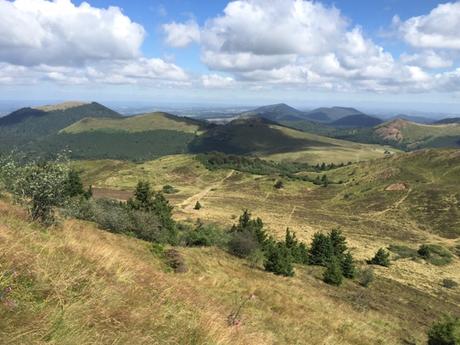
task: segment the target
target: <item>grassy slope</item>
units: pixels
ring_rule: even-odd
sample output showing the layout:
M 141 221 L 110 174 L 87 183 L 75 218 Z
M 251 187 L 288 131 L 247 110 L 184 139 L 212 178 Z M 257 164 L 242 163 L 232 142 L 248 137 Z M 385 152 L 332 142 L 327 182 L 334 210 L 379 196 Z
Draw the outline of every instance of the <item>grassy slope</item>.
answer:
M 119 119 L 101 118 L 87 118 L 77 122 L 62 130 L 61 133 L 74 134 L 96 131 L 105 131 L 109 132 L 114 131 L 126 131 L 131 133 L 158 130 L 172 130 L 189 133 L 196 133 L 199 129 L 199 125 L 185 121 L 181 121 L 180 118 L 175 118 L 164 113 L 157 112 Z
M 384 143 L 411 150 L 424 148 L 441 147 L 460 147 L 460 124 L 454 124 L 434 125 L 420 124 L 403 120 L 394 120 L 380 125 L 373 128 L 345 130 L 336 132 L 334 136 L 349 140 L 364 142 Z
M 327 188 L 315 186 L 309 182 L 293 181 L 284 181 L 285 188 L 276 191 L 273 186 L 278 176 L 258 176 L 237 172 L 228 177 L 229 170 L 207 171 L 189 155 L 174 156 L 138 165 L 111 161 L 97 162 L 78 162 L 81 169 L 91 163 L 92 168 L 86 176 L 86 182 L 94 183 L 96 187 L 103 188 L 102 195 L 110 195 L 108 190 L 117 189 L 131 190 L 139 179 L 147 179 L 158 189 L 168 183 L 179 189 L 179 193 L 169 196 L 172 203 L 176 205 L 175 214 L 180 219 L 193 221 L 197 218 L 227 226 L 231 225 L 242 209 L 247 208 L 263 219 L 270 232 L 281 237 L 288 226 L 296 232 L 299 238 L 309 241 L 315 231 L 326 231 L 339 226 L 347 235 L 355 255 L 362 260 L 370 257 L 380 247 L 392 244 L 403 244 L 416 249 L 422 243 L 438 243 L 450 249 L 460 244 L 460 216 L 458 212 L 460 193 L 457 179 L 460 167 L 458 150 L 433 150 L 400 155 L 344 167 L 326 173 L 333 181 L 344 180 L 343 185 L 331 185 Z M 444 277 L 460 280 L 460 264 L 457 259 L 455 264 L 443 267 L 434 267 L 409 260 L 400 260 L 395 263 L 393 269 L 378 271 L 381 275 L 409 286 L 420 286 L 423 292 L 428 291 L 437 296 L 441 293 L 440 282 Z M 407 183 L 407 190 L 387 191 L 386 187 L 395 183 Z M 192 209 L 198 195 L 203 208 L 198 211 Z M 316 174 L 308 173 L 312 178 Z M 127 197 L 128 193 L 119 197 Z
M 398 150 L 379 145 L 362 144 L 338 139 L 335 139 L 319 135 L 305 132 L 301 132 L 293 129 L 277 126 L 272 126 L 289 136 L 300 139 L 302 138 L 314 142 L 322 143 L 322 145 L 315 145 L 303 150 L 296 151 L 277 154 L 264 155 L 267 159 L 271 159 L 277 161 L 290 161 L 307 162 L 313 164 L 325 162 L 330 163 L 345 163 L 349 161 L 361 161 L 383 157 L 385 151 L 395 152 Z
M 0 202 L 0 266 L 3 283 L 13 287 L 8 299 L 14 305 L 0 304 L 0 343 L 5 344 L 161 344 L 354 344 L 391 344 L 423 341 L 425 329 L 441 311 L 458 311 L 458 307 L 411 288 L 382 277 L 369 289 L 360 288 L 355 282 L 348 282 L 339 289 L 326 285 L 319 279 L 322 269 L 313 267 L 304 268 L 298 267 L 296 278 L 277 277 L 257 269 L 250 269 L 245 262 L 230 256 L 218 249 L 180 249 L 191 269 L 188 273 L 178 275 L 168 272 L 159 258 L 152 254 L 147 243 L 119 235 L 110 234 L 96 229 L 89 223 L 68 221 L 58 228 L 46 230 L 25 221 L 23 212 L 4 202 Z M 226 326 L 226 318 L 239 300 L 253 296 L 242 314 L 242 325 L 237 327 Z

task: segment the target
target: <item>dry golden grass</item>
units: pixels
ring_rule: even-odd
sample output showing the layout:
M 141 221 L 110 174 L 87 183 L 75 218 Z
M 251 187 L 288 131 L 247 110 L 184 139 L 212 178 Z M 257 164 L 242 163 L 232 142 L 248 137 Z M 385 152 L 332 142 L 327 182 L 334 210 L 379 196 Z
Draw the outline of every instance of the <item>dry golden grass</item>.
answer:
M 8 309 L 4 304 L 0 305 L 0 343 L 5 344 L 231 344 L 241 345 L 282 344 L 396 344 L 405 341 L 423 341 L 427 323 L 440 308 L 446 310 L 453 307 L 441 301 L 436 305 L 431 298 L 409 289 L 393 295 L 386 280 L 379 281 L 379 288 L 365 289 L 350 281 L 340 288 L 329 287 L 320 280 L 322 269 L 313 267 L 297 268 L 295 278 L 283 278 L 249 267 L 245 261 L 237 259 L 216 248 L 180 249 L 190 269 L 186 274 L 169 273 L 160 259 L 151 253 L 147 243 L 120 235 L 111 234 L 97 229 L 92 224 L 76 221 L 66 221 L 56 228 L 44 229 L 27 221 L 23 212 L 7 203 L 0 202 L 0 261 L 2 277 L 7 277 L 6 272 L 17 272 L 9 282 L 13 289 L 10 297 L 17 305 Z M 242 313 L 240 326 L 228 327 L 226 319 L 238 303 L 249 296 L 253 296 Z M 388 307 L 401 313 L 418 312 L 429 305 L 433 310 L 424 311 L 429 316 L 416 319 L 389 314 Z M 413 306 L 414 301 L 423 301 L 423 307 Z

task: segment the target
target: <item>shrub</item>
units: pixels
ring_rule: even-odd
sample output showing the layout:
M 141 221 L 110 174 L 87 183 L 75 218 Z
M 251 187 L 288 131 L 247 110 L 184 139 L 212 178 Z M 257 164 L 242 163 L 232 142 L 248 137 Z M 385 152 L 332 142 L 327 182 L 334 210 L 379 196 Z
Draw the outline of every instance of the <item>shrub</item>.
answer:
M 37 220 L 45 224 L 51 224 L 54 220 L 54 208 L 61 206 L 67 201 L 66 187 L 69 176 L 69 164 L 60 156 L 56 161 L 52 161 L 38 164 L 34 163 L 30 163 L 17 169 L 16 174 L 15 181 L 11 190 L 17 201 L 27 206 L 30 216 L 33 221 Z
M 414 249 L 403 245 L 390 245 L 388 248 L 389 250 L 397 255 L 397 259 L 406 258 L 415 258 L 419 255 L 418 254 L 417 250 Z
M 284 186 L 283 182 L 280 180 L 279 180 L 274 184 L 274 188 L 277 189 L 282 189 Z
M 128 234 L 147 241 L 162 243 L 177 244 L 178 240 L 178 234 L 176 226 L 170 227 L 164 227 L 164 221 L 153 211 L 148 212 L 140 210 L 133 209 L 125 203 L 109 199 L 87 200 L 84 199 L 75 204 L 71 204 L 67 209 L 67 215 L 72 216 L 78 219 L 86 220 L 95 222 L 103 229 L 116 233 L 121 233 Z
M 375 279 L 373 270 L 370 268 L 368 268 L 360 272 L 358 281 L 360 285 L 364 287 L 368 287 L 374 280 Z
M 185 261 L 183 257 L 180 253 L 180 252 L 175 249 L 169 249 L 164 252 L 164 253 L 166 260 L 166 264 L 173 269 L 175 273 L 184 273 L 188 271 Z
M 250 267 L 253 268 L 259 267 L 264 264 L 265 260 L 265 253 L 260 249 L 256 249 L 248 256 L 247 260 L 248 259 Z
M 236 256 L 244 258 L 252 254 L 255 250 L 260 249 L 260 245 L 253 233 L 246 231 L 243 232 L 236 232 L 232 233 L 231 238 L 228 245 L 230 253 Z
M 385 249 L 381 248 L 380 248 L 372 259 L 368 261 L 368 263 L 374 265 L 378 265 L 382 266 L 387 267 L 390 265 L 390 261 L 389 256 L 390 255 Z
M 162 192 L 166 194 L 173 194 L 178 192 L 173 186 L 169 185 L 164 185 L 162 188 Z
M 203 207 L 202 206 L 199 201 L 197 201 L 194 207 L 195 210 L 199 210 Z
M 447 279 L 443 279 L 441 284 L 444 288 L 453 289 L 457 287 L 458 287 L 459 284 L 455 281 L 451 279 L 445 278 Z
M 277 275 L 289 276 L 293 276 L 294 272 L 292 264 L 292 257 L 290 251 L 284 243 L 278 243 L 267 246 L 266 260 L 264 266 L 265 270 L 273 273 Z
M 341 285 L 343 279 L 343 275 L 341 269 L 339 260 L 335 257 L 333 257 L 329 262 L 323 276 L 323 281 L 327 283 L 327 284 L 334 285 L 338 286 Z
M 423 259 L 432 264 L 438 266 L 446 265 L 451 263 L 453 256 L 451 252 L 447 249 L 439 245 L 431 244 L 425 244 L 420 246 L 418 253 Z
M 428 332 L 428 345 L 456 345 L 460 344 L 460 319 L 447 316 L 441 320 L 434 323 Z
M 196 228 L 192 230 L 186 231 L 184 237 L 184 241 L 186 246 L 205 246 L 222 245 L 226 240 L 224 233 L 218 228 L 216 226 L 199 224 Z

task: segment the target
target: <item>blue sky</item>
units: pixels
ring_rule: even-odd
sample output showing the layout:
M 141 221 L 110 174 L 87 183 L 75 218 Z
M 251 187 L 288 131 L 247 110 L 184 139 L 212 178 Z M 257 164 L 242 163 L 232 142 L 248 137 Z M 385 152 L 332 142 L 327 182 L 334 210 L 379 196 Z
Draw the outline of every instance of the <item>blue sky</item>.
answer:
M 233 104 L 237 105 L 285 102 L 298 106 L 321 105 L 345 105 L 426 111 L 459 112 L 460 78 L 460 2 L 399 0 L 352 1 L 264 0 L 207 1 L 189 0 L 152 1 L 104 0 L 75 1 L 67 0 L 0 0 L 0 100 L 56 100 L 73 99 L 107 101 L 137 101 L 157 103 Z

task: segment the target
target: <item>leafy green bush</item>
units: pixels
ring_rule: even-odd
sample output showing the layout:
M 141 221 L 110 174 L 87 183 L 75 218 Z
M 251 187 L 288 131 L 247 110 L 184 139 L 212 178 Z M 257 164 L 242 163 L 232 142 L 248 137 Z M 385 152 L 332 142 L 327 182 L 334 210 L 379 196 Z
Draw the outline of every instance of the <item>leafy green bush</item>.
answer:
M 178 192 L 178 190 L 172 186 L 170 185 L 164 185 L 162 188 L 162 192 L 166 194 L 173 194 Z
M 382 266 L 387 267 L 390 265 L 390 261 L 389 257 L 390 255 L 385 249 L 381 248 L 376 252 L 376 253 L 374 257 L 370 260 L 368 260 L 368 263 L 374 265 L 378 265 Z
M 441 320 L 433 324 L 428 333 L 428 345 L 456 345 L 460 344 L 460 318 L 456 318 L 447 316 Z
M 228 237 L 222 230 L 217 227 L 213 225 L 205 225 L 201 224 L 193 230 L 185 231 L 183 239 L 186 246 L 207 246 L 222 245 L 228 242 Z
M 389 245 L 388 250 L 396 254 L 398 259 L 410 258 L 414 258 L 418 257 L 418 255 L 417 250 L 403 245 Z
M 420 246 L 418 253 L 423 259 L 432 264 L 438 266 L 446 265 L 452 262 L 453 256 L 451 252 L 447 249 L 439 245 L 433 244 L 425 244 Z
M 359 279 L 358 281 L 360 285 L 364 287 L 368 287 L 374 280 L 375 278 L 374 273 L 372 268 L 368 268 L 359 272 Z

